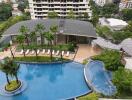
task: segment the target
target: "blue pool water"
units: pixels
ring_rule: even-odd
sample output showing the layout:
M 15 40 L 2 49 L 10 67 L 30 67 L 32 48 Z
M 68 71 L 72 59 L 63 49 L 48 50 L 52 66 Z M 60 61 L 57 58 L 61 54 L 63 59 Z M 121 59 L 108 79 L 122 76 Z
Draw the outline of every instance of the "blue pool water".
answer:
M 22 93 L 18 95 L 11 97 L 5 97 L 0 95 L 0 100 L 62 100 L 86 94 L 87 93 L 91 92 L 90 88 L 88 86 L 85 81 L 83 71 L 83 65 L 73 62 L 69 62 L 71 63 L 55 64 L 21 64 L 20 71 L 18 75 L 20 79 L 24 80 L 27 82 L 28 86 L 28 88 Z M 0 86 L 7 81 L 6 80 L 4 73 L 0 72 Z
M 86 76 L 89 81 L 94 89 L 98 92 L 108 96 L 113 95 L 116 91 L 116 87 L 112 84 L 110 76 L 108 74 L 104 68 L 104 63 L 100 61 L 90 61 L 86 68 L 85 69 Z

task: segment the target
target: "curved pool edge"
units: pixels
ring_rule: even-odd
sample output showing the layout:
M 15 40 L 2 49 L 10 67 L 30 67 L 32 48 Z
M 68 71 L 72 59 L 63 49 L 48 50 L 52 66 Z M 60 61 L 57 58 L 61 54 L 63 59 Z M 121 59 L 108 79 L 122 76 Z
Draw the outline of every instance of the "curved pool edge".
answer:
M 73 98 L 77 98 L 82 97 L 89 94 L 93 92 L 92 90 L 87 93 L 86 93 L 80 95 L 76 95 L 78 96 L 68 98 L 62 99 L 60 100 L 68 100 Z
M 86 69 L 87 65 L 91 62 L 88 60 L 88 62 L 84 67 L 84 77 L 87 84 L 92 90 L 92 91 L 95 90 L 94 87 L 93 88 L 91 83 L 87 78 L 86 73 Z
M 106 70 L 104 67 L 105 66 L 103 61 L 97 60 L 95 60 L 89 59 L 87 64 L 85 65 L 84 70 L 84 76 L 87 83 L 91 88 L 92 90 L 96 92 L 101 93 L 100 91 L 99 91 L 95 88 L 87 77 L 86 72 L 86 68 L 87 68 L 89 63 L 92 61 L 94 61 L 101 62 L 103 65 L 103 71 L 107 71 Z M 108 78 L 107 80 L 110 85 L 114 85 L 113 84 Z M 113 93 L 116 94 L 116 93 L 117 92 Z M 106 74 L 105 75 L 106 77 Z
M 16 63 L 25 64 L 55 64 L 68 63 L 75 62 L 75 63 L 83 65 L 84 64 L 71 60 L 67 61 L 63 61 L 49 62 L 30 62 L 20 61 L 16 61 Z M 90 86 L 86 83 L 87 87 L 89 88 L 89 91 L 86 92 L 78 95 L 72 96 L 67 98 L 63 98 L 60 100 L 68 100 L 81 97 L 89 94 L 93 92 L 93 91 Z M 85 77 L 84 80 L 86 82 Z M 84 69 L 84 66 L 83 67 Z
M 24 80 L 19 80 L 22 82 L 21 87 L 14 91 L 10 92 L 6 91 L 4 88 L 4 87 L 6 83 L 2 86 L 0 88 L 0 94 L 1 96 L 10 97 L 17 95 L 18 95 L 23 92 L 28 88 L 28 85 L 26 81 Z

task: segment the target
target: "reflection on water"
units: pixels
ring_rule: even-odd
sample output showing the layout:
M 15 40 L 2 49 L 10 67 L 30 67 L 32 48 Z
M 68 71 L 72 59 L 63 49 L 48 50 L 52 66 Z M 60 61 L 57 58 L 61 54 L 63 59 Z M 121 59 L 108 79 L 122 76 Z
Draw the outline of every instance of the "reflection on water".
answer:
M 91 91 L 89 87 L 87 85 L 84 79 L 83 72 L 83 65 L 78 63 L 72 62 L 68 63 L 52 64 L 21 64 L 21 66 L 18 75 L 19 79 L 21 79 L 27 82 L 28 88 L 21 94 L 11 97 L 6 97 L 0 96 L 0 100 L 61 100 L 59 99 L 63 100 L 66 98 L 74 97 L 76 96 L 83 95 L 90 92 Z M 3 75 L 0 71 L 0 85 L 5 79 L 5 75 Z

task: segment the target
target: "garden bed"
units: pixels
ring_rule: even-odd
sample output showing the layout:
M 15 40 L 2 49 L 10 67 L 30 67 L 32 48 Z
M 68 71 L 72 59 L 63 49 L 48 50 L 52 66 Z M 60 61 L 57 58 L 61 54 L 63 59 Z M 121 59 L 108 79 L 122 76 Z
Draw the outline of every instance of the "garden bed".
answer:
M 12 80 L 14 81 L 10 81 L 10 84 L 6 84 L 5 89 L 7 92 L 12 92 L 17 91 L 20 87 L 21 89 L 21 83 L 22 82 L 18 81 L 18 84 L 16 80 Z
M 44 56 L 37 56 L 39 57 L 33 56 L 28 57 L 30 56 L 26 57 L 15 57 L 14 60 L 18 62 L 20 61 L 23 62 L 44 62 L 49 63 L 47 62 L 52 62 L 65 61 L 63 62 L 67 61 L 71 61 L 68 59 L 66 59 L 62 58 L 62 59 L 57 57 L 53 57 L 51 61 L 51 58 L 50 57 Z

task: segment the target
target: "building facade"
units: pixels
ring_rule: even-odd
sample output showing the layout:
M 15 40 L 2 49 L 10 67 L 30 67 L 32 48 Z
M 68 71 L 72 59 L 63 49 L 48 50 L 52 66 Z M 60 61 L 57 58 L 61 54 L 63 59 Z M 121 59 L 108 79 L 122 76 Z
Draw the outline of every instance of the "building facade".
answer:
M 100 6 L 104 6 L 104 5 L 109 3 L 113 3 L 113 0 L 95 0 L 95 3 Z
M 119 7 L 121 9 L 128 8 L 132 8 L 132 0 L 121 0 Z
M 90 9 L 89 2 L 89 0 L 28 0 L 29 2 L 29 4 L 31 16 L 32 19 L 37 19 L 46 18 L 48 16 L 48 12 L 52 12 L 55 11 L 58 15 L 58 16 L 62 18 L 66 18 L 67 17 L 69 12 L 72 10 L 75 15 L 75 17 L 79 16 L 85 13 L 86 14 L 87 12 L 88 16 L 91 16 L 92 12 Z

